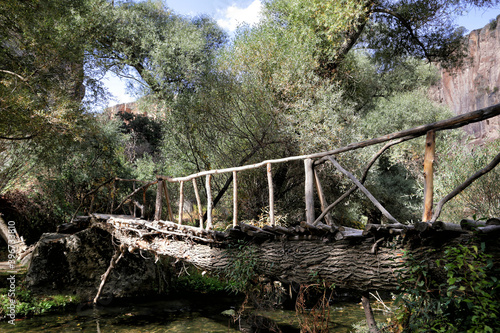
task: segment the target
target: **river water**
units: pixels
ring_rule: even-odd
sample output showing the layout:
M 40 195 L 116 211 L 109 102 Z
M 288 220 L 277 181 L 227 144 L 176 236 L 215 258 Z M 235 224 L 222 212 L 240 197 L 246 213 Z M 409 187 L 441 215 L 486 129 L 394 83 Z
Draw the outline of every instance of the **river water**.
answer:
M 200 295 L 194 297 L 167 297 L 163 300 L 115 301 L 107 305 L 99 305 L 94 308 L 86 304 L 82 304 L 73 309 L 28 319 L 16 320 L 14 325 L 4 322 L 0 322 L 0 332 L 96 332 L 101 333 L 162 332 L 175 333 L 179 332 L 188 333 L 225 333 L 240 332 L 239 327 L 243 327 L 243 332 L 269 332 L 270 329 L 252 330 L 250 323 L 259 323 L 261 327 L 278 327 L 284 333 L 293 332 L 300 333 L 299 322 L 295 311 L 280 310 L 266 311 L 256 311 L 248 310 L 244 320 L 235 323 L 230 314 L 240 307 L 242 300 L 233 297 Z M 345 333 L 353 331 L 352 325 L 364 319 L 364 313 L 360 304 L 351 302 L 347 303 L 333 303 L 330 309 L 329 324 L 330 332 L 336 332 Z M 375 311 L 377 320 L 384 320 L 383 313 Z

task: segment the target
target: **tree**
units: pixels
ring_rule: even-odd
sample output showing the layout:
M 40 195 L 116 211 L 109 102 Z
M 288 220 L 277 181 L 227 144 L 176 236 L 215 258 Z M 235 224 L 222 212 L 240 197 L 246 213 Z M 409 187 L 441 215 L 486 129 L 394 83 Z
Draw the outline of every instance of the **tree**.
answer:
M 95 65 L 112 71 L 119 76 L 132 78 L 140 83 L 144 94 L 156 94 L 165 101 L 170 101 L 178 94 L 194 90 L 204 72 L 209 70 L 213 52 L 225 42 L 226 36 L 216 25 L 213 21 L 205 17 L 190 19 L 177 15 L 159 1 L 149 1 L 137 3 L 129 2 L 118 5 L 108 12 L 107 20 L 101 23 L 100 30 L 107 32 L 97 38 L 98 44 L 92 56 L 96 61 Z
M 463 42 L 464 29 L 456 27 L 453 23 L 453 17 L 473 7 L 491 7 L 498 4 L 498 0 L 456 0 L 452 1 L 438 0 L 406 0 L 394 1 L 378 0 L 350 1 L 326 1 L 277 0 L 266 2 L 267 16 L 283 24 L 294 26 L 301 26 L 318 37 L 318 50 L 319 70 L 325 75 L 330 76 L 344 60 L 354 46 L 361 43 L 373 52 L 375 58 L 383 58 L 387 65 L 403 57 L 411 56 L 446 65 L 455 64 L 463 58 L 464 46 Z
M 72 132 L 72 136 L 77 136 L 76 121 L 83 111 L 80 105 L 84 92 L 83 84 L 85 80 L 83 68 L 85 53 L 89 47 L 89 41 L 94 34 L 89 19 L 96 16 L 107 3 L 103 0 L 83 0 L 15 1 L 7 0 L 0 3 L 0 42 L 2 46 L 0 50 L 0 108 L 2 115 L 0 119 L 0 139 L 14 141 L 34 139 L 40 145 L 45 139 L 58 134 Z

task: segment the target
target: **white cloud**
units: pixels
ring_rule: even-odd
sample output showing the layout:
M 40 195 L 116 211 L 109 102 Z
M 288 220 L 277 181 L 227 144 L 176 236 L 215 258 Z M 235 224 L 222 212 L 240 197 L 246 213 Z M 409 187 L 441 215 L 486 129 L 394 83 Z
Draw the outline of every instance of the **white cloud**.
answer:
M 230 32 L 234 32 L 240 24 L 246 23 L 250 25 L 257 23 L 260 19 L 260 14 L 262 7 L 261 0 L 254 0 L 248 7 L 244 8 L 240 8 L 235 5 L 228 6 L 225 10 L 219 11 L 219 15 L 224 17 L 216 21 L 222 28 L 227 30 Z

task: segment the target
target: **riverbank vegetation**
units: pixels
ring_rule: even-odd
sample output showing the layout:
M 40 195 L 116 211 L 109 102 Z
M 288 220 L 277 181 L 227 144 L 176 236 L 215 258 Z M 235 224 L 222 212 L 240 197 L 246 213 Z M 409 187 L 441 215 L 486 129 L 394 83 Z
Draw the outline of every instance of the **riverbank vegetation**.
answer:
M 133 179 L 146 182 L 155 180 L 155 175 L 181 176 L 209 169 L 239 166 L 267 159 L 331 150 L 351 143 L 451 117 L 450 111 L 428 98 L 428 89 L 439 80 L 438 67 L 462 66 L 465 57 L 464 29 L 453 25 L 453 18 L 471 8 L 485 8 L 498 4 L 497 0 L 483 1 L 335 1 L 265 0 L 260 24 L 240 27 L 232 40 L 211 18 L 179 16 L 158 0 L 140 2 L 89 0 L 7 1 L 0 3 L 0 208 L 5 220 L 15 220 L 17 230 L 31 245 L 44 232 L 55 232 L 56 226 L 78 214 L 106 210 L 120 202 L 132 189 L 131 184 L 116 188 L 112 179 Z M 370 170 L 365 186 L 401 223 L 420 221 L 423 191 L 422 179 L 423 141 L 416 139 L 391 148 Z M 455 130 L 438 135 L 436 193 L 441 197 L 490 161 L 499 149 L 498 141 L 478 147 L 469 145 L 463 130 Z M 444 208 L 442 218 L 454 223 L 465 217 L 485 218 L 499 216 L 498 168 L 476 182 Z M 283 225 L 295 224 L 303 219 L 303 165 L 289 162 L 273 168 L 275 214 L 281 216 Z M 256 170 L 239 175 L 240 220 L 266 220 L 267 180 Z M 107 95 L 100 80 L 108 71 L 128 80 L 138 97 L 135 113 L 99 109 Z M 353 226 L 382 221 L 382 215 L 362 194 L 352 194 L 347 205 L 340 205 L 331 215 L 337 224 Z M 223 195 L 233 179 L 220 176 L 213 178 L 213 192 L 221 194 L 216 203 L 217 226 L 222 229 L 231 222 L 231 201 Z M 325 163 L 317 168 L 327 198 L 337 198 L 351 184 Z M 355 174 L 361 174 L 365 164 L 379 147 L 371 147 L 339 156 L 339 162 Z M 195 203 L 195 194 L 186 189 L 185 200 Z M 168 188 L 173 201 L 178 200 L 177 189 Z M 153 206 L 147 206 L 146 217 L 153 215 Z M 243 274 L 239 265 L 231 274 Z M 154 197 L 152 187 L 144 195 Z

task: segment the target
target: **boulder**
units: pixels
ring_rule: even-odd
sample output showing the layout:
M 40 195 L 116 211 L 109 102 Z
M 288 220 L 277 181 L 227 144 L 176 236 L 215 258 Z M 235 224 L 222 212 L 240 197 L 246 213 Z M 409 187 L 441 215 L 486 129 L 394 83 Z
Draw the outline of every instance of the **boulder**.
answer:
M 101 276 L 107 270 L 117 245 L 113 244 L 111 235 L 102 229 L 90 228 L 71 235 L 56 233 L 44 233 L 36 245 L 26 278 L 27 285 L 34 293 L 47 295 L 60 294 L 77 295 L 86 301 L 95 298 L 101 280 Z M 102 293 L 102 297 L 135 297 L 159 294 L 164 283 L 166 270 L 162 262 L 155 263 L 154 258 L 144 259 L 151 255 L 138 253 L 132 254 L 127 252 L 117 264 L 108 277 Z

